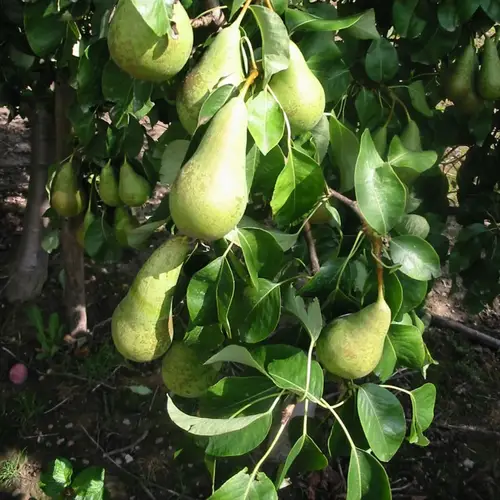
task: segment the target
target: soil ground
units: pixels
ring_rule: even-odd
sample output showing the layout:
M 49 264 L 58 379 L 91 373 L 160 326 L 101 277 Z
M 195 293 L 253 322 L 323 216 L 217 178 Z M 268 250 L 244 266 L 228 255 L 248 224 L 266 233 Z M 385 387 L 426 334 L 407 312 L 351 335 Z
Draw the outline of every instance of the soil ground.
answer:
M 110 316 L 148 253 L 144 252 L 129 252 L 121 264 L 104 267 L 86 263 L 89 324 L 93 331 L 92 340 L 85 348 L 68 353 L 65 346 L 49 360 L 37 359 L 39 344 L 26 312 L 29 305 L 12 306 L 0 300 L 0 490 L 17 493 L 20 498 L 43 498 L 38 485 L 40 471 L 57 456 L 70 459 L 77 471 L 91 464 L 106 467 L 107 483 L 112 499 L 181 498 L 208 498 L 212 485 L 199 449 L 169 421 L 165 411 L 166 397 L 159 374 L 159 363 L 128 365 L 116 352 L 110 340 Z M 387 466 L 395 498 L 414 500 L 440 499 L 497 500 L 500 496 L 500 352 L 471 342 L 457 333 L 430 327 L 424 336 L 438 365 L 429 369 L 427 380 L 436 384 L 438 393 L 435 422 L 426 433 L 432 443 L 425 449 L 406 444 Z M 7 124 L 7 112 L 0 109 L 0 292 L 5 285 L 22 229 L 22 216 L 26 201 L 29 157 L 29 131 L 21 118 Z M 280 490 L 280 497 L 294 499 L 345 499 L 345 462 L 334 462 L 323 472 L 300 476 L 292 485 Z M 499 307 L 471 317 L 461 308 L 460 297 L 452 296 L 450 280 L 445 277 L 436 281 L 426 304 L 432 312 L 457 319 L 500 338 Z M 56 251 L 50 256 L 48 281 L 36 305 L 42 310 L 46 323 L 51 312 L 64 318 L 62 290 L 59 281 L 60 259 Z M 18 359 L 29 366 L 29 378 L 23 386 L 15 386 L 8 381 L 8 370 Z M 419 374 L 403 372 L 398 374 L 397 385 L 414 388 L 425 382 Z M 1 465 L 15 460 L 17 473 L 4 479 Z M 134 385 L 149 388 L 145 396 L 133 392 Z M 276 473 L 271 465 L 270 474 Z

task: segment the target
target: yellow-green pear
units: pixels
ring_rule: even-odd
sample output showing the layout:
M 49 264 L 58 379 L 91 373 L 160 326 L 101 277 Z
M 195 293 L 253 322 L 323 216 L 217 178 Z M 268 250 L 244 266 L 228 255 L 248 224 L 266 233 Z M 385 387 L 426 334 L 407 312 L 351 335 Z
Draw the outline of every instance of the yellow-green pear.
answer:
M 116 207 L 120 205 L 121 201 L 119 195 L 118 182 L 115 175 L 114 170 L 110 162 L 108 162 L 102 169 L 100 174 L 99 187 L 99 194 L 102 201 L 107 205 L 111 207 Z
M 481 67 L 478 78 L 478 91 L 480 96 L 487 100 L 496 100 L 500 98 L 500 60 L 494 38 L 486 37 L 484 47 L 483 57 Z
M 85 214 L 84 220 L 78 229 L 76 235 L 77 240 L 81 247 L 84 248 L 85 236 L 86 233 L 91 224 L 96 220 L 96 216 L 94 214 L 91 209 L 90 203 L 89 201 L 89 205 Z
M 323 329 L 317 343 L 316 350 L 318 360 L 327 371 L 337 376 L 347 379 L 356 379 L 366 376 L 374 370 L 381 358 L 385 339 L 391 322 L 391 311 L 381 293 L 376 302 L 365 307 L 358 312 L 339 317 Z
M 422 151 L 421 139 L 419 127 L 415 121 L 410 119 L 407 124 L 402 133 L 400 137 L 402 143 L 407 150 L 417 152 Z
M 199 113 L 202 105 L 208 96 L 214 89 L 227 84 L 237 86 L 243 81 L 244 77 L 241 59 L 240 41 L 241 37 L 239 28 L 240 20 L 236 20 L 232 25 L 223 29 L 215 38 L 198 63 L 187 75 L 177 95 L 176 106 L 179 118 L 181 123 L 188 133 L 193 134 L 197 126 Z
M 127 208 L 120 206 L 116 208 L 114 215 L 114 230 L 115 236 L 119 244 L 124 247 L 128 247 L 128 233 L 132 230 L 136 228 L 140 225 L 137 219 L 130 212 Z
M 193 32 L 189 17 L 181 3 L 177 2 L 173 4 L 173 28 L 176 33 L 175 37 L 167 35 L 157 36 L 144 20 L 136 8 L 132 0 L 120 0 L 110 24 L 107 40 L 111 58 L 120 68 L 136 79 L 158 82 L 166 81 L 176 75 L 186 63 L 190 55 L 193 44 Z
M 73 217 L 79 215 L 85 209 L 87 197 L 84 191 L 80 188 L 76 172 L 70 160 L 61 166 L 56 174 L 51 187 L 51 192 L 50 203 L 52 208 L 62 217 Z
M 167 350 L 171 343 L 171 338 L 169 324 L 173 297 L 182 266 L 188 254 L 190 247 L 188 238 L 180 236 L 175 236 L 169 239 L 153 252 L 140 270 L 127 294 L 118 305 L 113 313 L 111 326 L 112 336 L 116 349 L 127 359 L 138 362 L 147 362 L 162 356 Z
M 137 207 L 143 205 L 149 198 L 151 194 L 151 188 L 148 181 L 138 174 L 129 163 L 125 160 L 120 169 L 119 180 L 119 196 L 121 201 L 125 204 L 131 207 Z
M 203 364 L 209 356 L 201 356 L 199 351 L 188 345 L 182 342 L 175 341 L 165 355 L 162 362 L 162 377 L 165 385 L 169 391 L 179 396 L 187 398 L 194 398 L 199 397 L 206 393 L 207 389 L 215 383 L 221 364 L 219 363 L 205 365 Z
M 169 205 L 172 218 L 179 231 L 191 237 L 209 241 L 220 239 L 236 226 L 243 216 L 248 200 L 248 194 L 246 178 L 246 151 L 248 115 L 246 106 L 242 96 L 238 96 L 227 102 L 217 113 L 212 120 L 196 151 L 179 172 L 172 186 L 169 198 Z
M 475 73 L 477 64 L 476 53 L 473 44 L 468 43 L 461 54 L 456 60 L 447 73 L 444 83 L 446 96 L 458 105 L 460 101 L 470 95 L 475 94 Z
M 290 59 L 288 68 L 272 76 L 269 85 L 279 101 L 288 118 L 294 135 L 311 130 L 320 120 L 325 108 L 325 92 L 320 82 L 308 67 L 303 55 L 295 43 L 290 40 L 289 44 L 290 54 Z

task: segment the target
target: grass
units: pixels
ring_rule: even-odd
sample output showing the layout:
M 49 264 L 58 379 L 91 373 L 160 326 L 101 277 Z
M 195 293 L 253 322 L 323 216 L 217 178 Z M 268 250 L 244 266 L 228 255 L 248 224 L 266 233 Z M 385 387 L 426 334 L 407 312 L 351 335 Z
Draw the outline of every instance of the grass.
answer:
M 0 461 L 0 487 L 9 488 L 15 483 L 18 477 L 20 471 L 22 467 L 25 463 L 27 458 L 24 450 L 15 453 L 10 457 Z
M 20 428 L 24 430 L 40 415 L 44 408 L 44 405 L 39 402 L 35 393 L 26 389 L 25 391 L 17 395 L 14 400 L 16 412 L 16 416 L 18 419 Z
M 123 362 L 123 358 L 119 354 L 110 342 L 106 342 L 100 346 L 99 350 L 92 354 L 84 360 L 81 370 L 83 375 L 92 380 L 105 380 L 110 376 L 113 370 Z

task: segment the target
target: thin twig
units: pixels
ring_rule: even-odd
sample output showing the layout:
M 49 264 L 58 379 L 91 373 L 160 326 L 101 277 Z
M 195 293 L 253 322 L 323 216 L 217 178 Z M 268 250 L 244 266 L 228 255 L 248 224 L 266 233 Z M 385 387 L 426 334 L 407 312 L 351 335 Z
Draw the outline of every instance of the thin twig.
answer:
M 329 196 L 337 199 L 351 208 L 358 216 L 362 222 L 365 222 L 365 218 L 359 208 L 357 202 L 354 201 L 333 189 L 329 187 L 328 192 Z
M 470 425 L 456 425 L 436 422 L 433 425 L 433 426 L 450 430 L 455 430 L 463 432 L 468 432 L 466 433 L 473 432 L 493 436 L 500 438 L 500 432 L 492 430 Z
M 73 396 L 68 396 L 68 397 L 57 403 L 57 404 L 46 411 L 43 413 L 46 414 L 50 413 L 61 406 L 69 400 L 72 399 Z
M 59 376 L 63 377 L 72 378 L 78 380 L 84 381 L 90 384 L 91 380 L 85 377 L 73 374 L 72 373 L 60 372 L 47 371 L 44 375 L 53 376 Z M 117 388 L 107 384 L 104 382 L 99 382 L 99 384 L 112 390 L 114 390 Z
M 108 457 L 133 449 L 140 443 L 148 436 L 149 432 L 147 429 L 137 440 L 130 444 L 121 448 L 116 449 L 109 452 L 107 452 L 105 457 Z
M 310 223 L 306 222 L 304 226 L 304 232 L 306 240 L 308 245 L 309 253 L 313 275 L 320 271 L 320 265 L 318 257 L 314 239 L 312 233 Z

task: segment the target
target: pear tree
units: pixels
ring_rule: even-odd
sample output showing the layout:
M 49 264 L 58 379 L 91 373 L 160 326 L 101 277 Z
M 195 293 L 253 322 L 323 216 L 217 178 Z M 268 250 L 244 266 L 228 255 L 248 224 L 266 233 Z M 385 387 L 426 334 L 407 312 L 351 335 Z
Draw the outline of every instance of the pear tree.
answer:
M 296 474 L 324 469 L 332 459 L 340 458 L 347 474 L 347 499 L 391 499 L 390 482 L 384 466 L 403 445 L 428 446 L 426 431 L 432 424 L 437 389 L 425 379 L 436 363 L 426 344 L 425 298 L 447 258 L 452 272 L 468 286 L 467 301 L 472 308 L 484 307 L 500 292 L 498 135 L 499 58 L 493 25 L 500 21 L 500 1 L 480 2 L 369 1 L 319 2 L 273 0 L 218 2 L 163 0 L 2 1 L 2 7 L 18 14 L 2 20 L 0 55 L 9 71 L 1 74 L 0 98 L 16 114 L 26 93 L 43 85 L 44 105 L 55 122 L 55 163 L 44 158 L 42 184 L 52 206 L 42 214 L 51 221 L 34 250 L 56 251 L 60 240 L 74 338 L 86 330 L 83 256 L 99 264 L 124 259 L 124 248 L 139 250 L 160 240 L 113 313 L 110 334 L 119 353 L 136 364 L 156 360 L 164 378 L 170 420 L 199 446 L 214 486 L 210 499 L 271 499 Z M 452 213 L 463 227 L 451 254 L 443 229 Z M 158 207 L 145 218 L 138 214 L 158 184 L 167 190 Z M 240 456 L 245 465 L 228 478 L 217 472 L 217 461 Z M 456 180 L 458 193 L 451 193 L 445 166 L 457 164 L 457 146 L 465 149 Z M 418 373 L 415 388 L 400 387 L 391 379 L 402 368 Z M 291 440 L 287 456 L 276 465 L 275 450 L 285 439 Z M 160 121 L 166 129 L 158 139 L 147 133 Z M 291 421 L 298 419 L 300 432 L 292 438 Z M 37 110 L 37 92 L 29 104 Z

